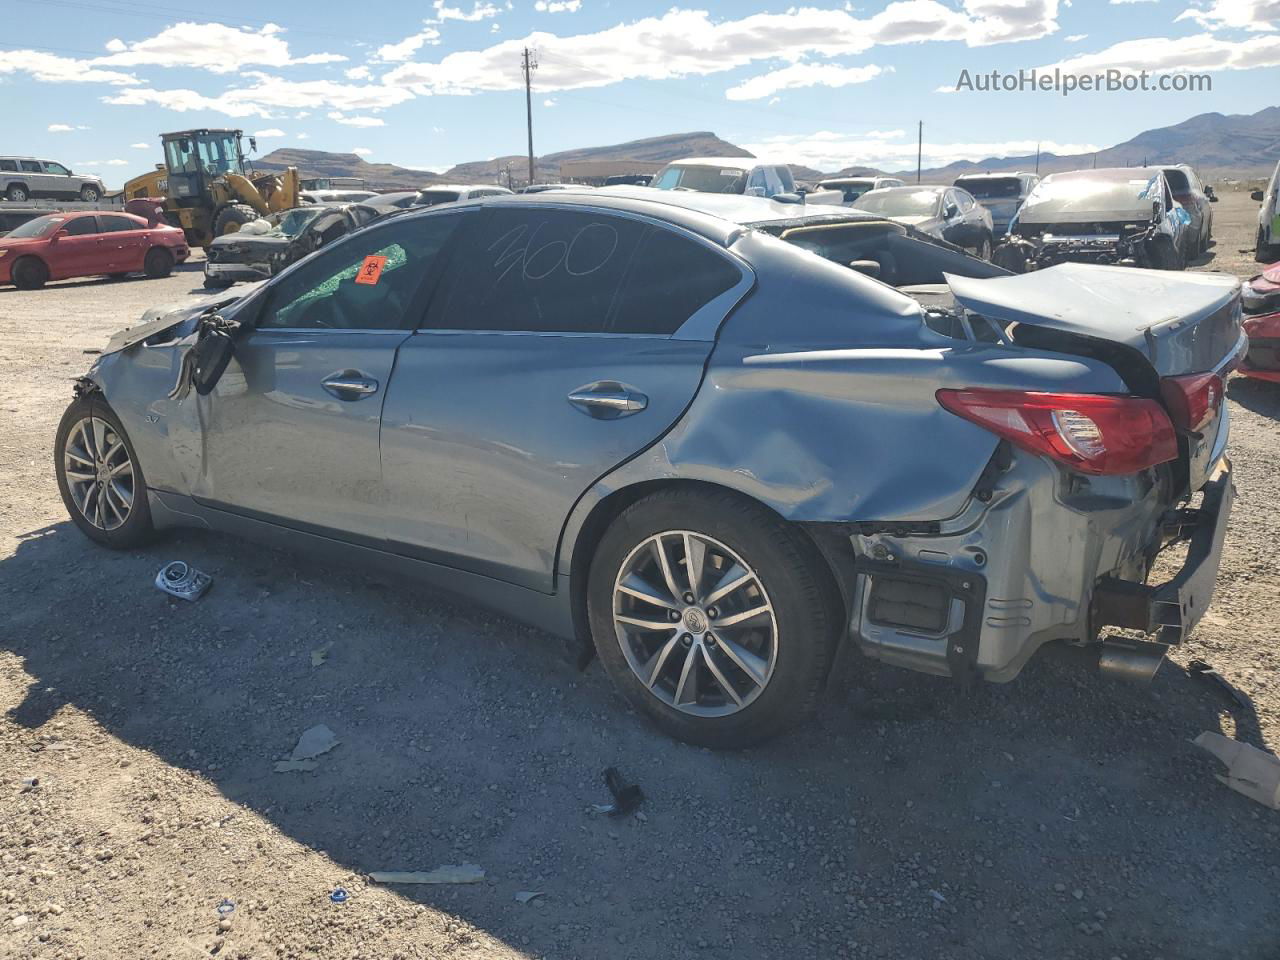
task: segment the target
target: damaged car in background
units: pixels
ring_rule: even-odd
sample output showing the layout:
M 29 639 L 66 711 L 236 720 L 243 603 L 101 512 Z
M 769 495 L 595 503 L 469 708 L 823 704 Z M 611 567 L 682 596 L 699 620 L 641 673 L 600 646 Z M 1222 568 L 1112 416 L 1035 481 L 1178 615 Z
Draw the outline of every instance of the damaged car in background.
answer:
M 237 231 L 215 238 L 206 249 L 204 286 L 208 289 L 223 289 L 238 281 L 252 281 L 266 279 L 313 252 L 382 215 L 385 211 L 366 204 L 311 204 L 282 211 L 246 224 Z
M 57 484 L 74 524 L 96 543 L 133 550 L 163 527 L 205 527 L 413 575 L 571 639 L 584 667 L 594 653 L 624 696 L 674 738 L 722 748 L 760 741 L 811 715 L 841 650 L 967 683 L 1012 680 L 1047 641 L 1097 646 L 1107 673 L 1146 677 L 1201 618 L 1211 598 L 1233 493 L 1222 382 L 1243 351 L 1239 285 L 1232 279 L 1067 264 L 1018 277 L 881 216 L 745 197 L 624 188 L 588 193 L 499 197 L 395 215 L 350 235 L 236 299 L 154 316 L 115 337 L 79 384 L 54 438 Z M 1169 543 L 1190 542 L 1171 580 L 1148 584 L 1154 560 Z M 1105 636 L 1109 625 L 1147 633 L 1146 642 Z
M 1169 270 L 1183 270 L 1190 217 L 1175 199 L 1162 170 L 1143 168 L 1106 168 L 1049 175 L 1037 184 L 1012 220 L 1006 240 L 997 247 L 993 261 L 1017 273 L 1067 262 L 1124 265 Z
M 991 215 L 995 237 L 1002 237 L 1007 234 L 1012 221 L 1041 178 L 1036 175 L 1020 172 L 998 173 L 964 174 L 954 181 L 954 186 L 967 190 Z
M 1276 263 L 1244 284 L 1243 293 L 1244 329 L 1249 341 L 1248 352 L 1239 372 L 1252 378 L 1280 383 L 1280 263 Z
M 851 204 L 851 208 L 886 217 L 959 247 L 972 250 L 979 259 L 990 259 L 993 247 L 993 222 L 991 214 L 964 189 L 957 187 L 917 185 L 883 188 L 864 193 Z

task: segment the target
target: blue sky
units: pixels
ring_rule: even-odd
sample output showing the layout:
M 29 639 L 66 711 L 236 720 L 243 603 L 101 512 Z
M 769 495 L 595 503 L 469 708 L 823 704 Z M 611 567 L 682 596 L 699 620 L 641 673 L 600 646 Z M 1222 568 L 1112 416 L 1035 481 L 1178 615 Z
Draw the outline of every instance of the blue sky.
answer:
M 695 3 L 689 6 L 607 0 L 426 0 L 369 6 L 326 0 L 198 4 L 191 0 L 6 0 L 0 4 L 0 97 L 6 105 L 4 150 L 52 157 L 79 169 L 95 169 L 114 187 L 159 160 L 158 133 L 197 126 L 232 126 L 258 135 L 260 153 L 282 146 L 358 152 L 368 159 L 440 171 L 453 163 L 524 151 L 524 100 L 518 52 L 527 43 L 538 51 L 534 93 L 536 151 L 540 153 L 705 128 L 760 154 L 829 169 L 860 163 L 894 169 L 914 166 L 916 121 L 925 123 L 925 164 L 1033 151 L 1037 140 L 1056 153 L 1092 149 L 1207 111 L 1247 114 L 1280 101 L 1280 0 L 870 0 L 789 7 L 757 2 Z M 1078 74 L 1105 70 L 1210 73 L 1212 92 L 950 92 L 960 74 L 1056 67 Z

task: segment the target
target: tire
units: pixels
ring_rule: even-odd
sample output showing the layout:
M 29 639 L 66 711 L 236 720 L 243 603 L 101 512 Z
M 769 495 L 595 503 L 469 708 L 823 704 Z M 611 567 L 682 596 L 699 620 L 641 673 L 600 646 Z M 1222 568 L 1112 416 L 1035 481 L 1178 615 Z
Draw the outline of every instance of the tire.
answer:
M 19 259 L 13 266 L 11 272 L 11 280 L 17 288 L 23 290 L 33 290 L 42 288 L 48 280 L 49 272 L 45 263 L 32 255 Z
M 990 262 L 992 253 L 992 240 L 989 234 L 985 233 L 981 236 L 979 244 L 975 252 L 975 256 L 979 259 Z
M 1151 241 L 1148 249 L 1149 267 L 1156 269 L 1175 271 L 1183 270 L 1185 266 L 1185 260 L 1171 239 L 1165 236 L 1158 236 Z
M 211 290 L 220 290 L 228 288 L 235 282 L 224 278 L 219 278 L 206 275 L 203 282 L 203 288 Z
M 1280 246 L 1266 243 L 1266 236 L 1263 228 L 1259 227 L 1256 240 L 1255 255 L 1255 261 L 1264 264 L 1269 264 L 1280 261 Z
M 171 273 L 174 265 L 174 257 L 168 250 L 161 247 L 154 247 L 145 254 L 143 269 L 145 274 L 148 278 L 155 279 L 168 277 Z
M 7 200 L 13 202 L 27 202 L 30 198 L 30 190 L 24 185 L 18 184 L 14 184 L 9 186 L 5 194 Z
M 91 203 L 97 202 L 101 197 L 100 191 L 95 187 L 88 185 L 84 185 L 81 189 L 79 193 L 80 200 L 84 202 Z
M 233 203 L 224 207 L 217 212 L 213 222 L 213 234 L 214 238 L 238 231 L 241 226 L 258 218 L 258 214 L 251 206 L 241 203 Z
M 73 522 L 91 540 L 114 549 L 132 549 L 150 540 L 154 535 L 143 473 L 130 439 L 114 413 L 97 392 L 73 400 L 64 413 L 55 436 L 54 463 L 59 492 Z M 93 467 L 99 460 L 98 453 L 106 453 L 106 468 L 117 470 L 107 493 L 98 481 L 83 480 L 75 475 L 77 467 L 86 474 L 101 477 L 103 472 Z M 100 450 L 90 449 L 82 429 L 88 429 L 90 438 Z M 123 460 L 121 452 L 127 457 L 128 471 L 118 471 Z
M 587 588 L 588 616 L 597 653 L 617 690 L 667 734 L 685 742 L 716 748 L 739 748 L 763 741 L 813 715 L 829 671 L 842 618 L 839 600 L 824 561 L 810 540 L 761 505 L 733 493 L 674 488 L 648 496 L 623 511 L 606 530 L 591 561 Z M 701 546 L 705 561 L 698 606 L 676 596 L 674 603 L 656 604 L 629 590 L 616 590 L 620 580 L 658 586 L 658 593 L 672 594 L 668 582 L 687 590 L 683 554 L 686 535 Z M 716 598 L 736 566 L 754 575 Z M 664 542 L 671 581 L 660 572 L 654 541 Z M 655 631 L 614 619 L 617 614 L 661 625 Z M 657 663 L 652 689 L 637 672 Z M 731 625 L 726 621 L 755 609 L 763 613 Z M 693 683 L 681 691 L 686 670 Z M 732 701 L 724 682 L 735 688 Z

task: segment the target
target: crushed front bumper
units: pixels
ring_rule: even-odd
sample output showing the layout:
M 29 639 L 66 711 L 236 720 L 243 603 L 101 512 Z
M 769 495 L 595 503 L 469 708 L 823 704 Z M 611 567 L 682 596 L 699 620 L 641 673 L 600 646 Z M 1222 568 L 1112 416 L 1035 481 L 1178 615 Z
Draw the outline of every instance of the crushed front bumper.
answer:
M 272 275 L 270 265 L 266 263 L 225 263 L 205 262 L 205 276 L 230 281 L 253 281 L 267 279 Z

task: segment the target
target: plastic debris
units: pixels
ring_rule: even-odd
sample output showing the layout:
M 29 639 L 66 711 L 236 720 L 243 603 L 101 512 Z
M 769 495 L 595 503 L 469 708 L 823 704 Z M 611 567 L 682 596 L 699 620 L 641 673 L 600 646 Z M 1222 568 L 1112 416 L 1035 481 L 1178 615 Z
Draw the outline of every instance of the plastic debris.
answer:
M 1272 809 L 1280 810 L 1280 758 L 1252 746 L 1216 733 L 1206 731 L 1200 734 L 1192 743 L 1207 751 L 1227 766 L 1227 775 L 1216 774 L 1218 780 L 1230 788 Z
M 311 771 L 319 767 L 315 758 L 329 752 L 341 743 L 331 729 L 322 723 L 305 730 L 288 758 L 275 762 L 275 772 Z
M 1209 664 L 1203 660 L 1195 659 L 1188 663 L 1187 669 L 1192 678 L 1217 685 L 1241 708 L 1249 709 L 1251 704 L 1247 696 L 1228 681 Z
M 236 908 L 235 903 L 228 899 L 224 899 L 217 904 L 215 909 L 218 914 L 225 917 L 235 911 Z
M 540 891 L 518 891 L 514 897 L 515 901 L 522 904 L 527 904 L 538 898 L 542 898 L 545 894 Z
M 939 904 L 947 903 L 946 897 L 940 891 L 934 890 L 929 890 L 930 896 Z
M 465 863 L 460 865 L 444 865 L 429 871 L 403 872 L 373 872 L 369 874 L 371 880 L 378 883 L 389 884 L 468 884 L 481 882 L 485 876 L 485 871 L 479 865 Z
M 162 568 L 156 575 L 155 584 L 160 590 L 178 598 L 193 602 L 199 599 L 207 590 L 212 582 L 211 577 L 181 561 L 173 561 Z
M 338 904 L 345 903 L 349 898 L 349 894 L 344 888 L 338 887 L 333 890 L 330 895 L 329 898 L 332 902 Z
M 311 664 L 313 668 L 318 667 L 325 663 L 331 650 L 334 645 L 334 641 L 329 641 L 311 652 Z
M 640 786 L 627 783 L 616 767 L 609 767 L 603 773 L 605 783 L 614 798 L 614 802 L 610 804 L 592 804 L 590 809 L 595 813 L 618 817 L 623 816 L 637 809 L 644 799 Z

